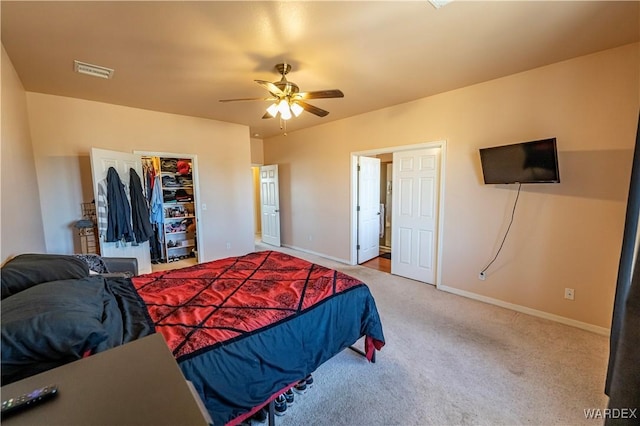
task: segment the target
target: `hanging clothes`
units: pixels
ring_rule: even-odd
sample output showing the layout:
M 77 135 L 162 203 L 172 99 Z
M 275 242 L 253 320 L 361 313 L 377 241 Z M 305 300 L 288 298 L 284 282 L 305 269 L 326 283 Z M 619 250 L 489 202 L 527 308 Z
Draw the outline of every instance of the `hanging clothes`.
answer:
M 131 211 L 126 191 L 115 168 L 110 167 L 107 172 L 107 190 L 108 220 L 105 242 L 115 242 L 120 241 L 129 242 L 134 241 L 134 237 L 131 226 Z
M 164 257 L 163 255 L 162 246 L 158 238 L 159 232 L 157 225 L 152 225 L 153 229 L 154 229 L 154 233 L 149 240 L 150 248 L 150 252 L 151 260 L 152 264 L 156 264 L 162 261 Z
M 152 192 L 150 204 L 150 223 L 155 224 L 162 225 L 163 221 L 163 190 L 160 181 L 160 176 L 156 174 L 154 183 L 152 187 Z
M 153 230 L 149 218 L 149 211 L 142 187 L 142 184 L 139 176 L 135 170 L 132 167 L 129 172 L 130 178 L 130 183 L 129 185 L 131 201 L 131 211 L 133 231 L 135 238 L 138 243 L 142 243 L 148 241 L 153 234 Z
M 105 239 L 108 226 L 108 209 L 107 190 L 107 186 L 106 179 L 101 180 L 103 181 L 98 182 L 97 198 L 96 203 L 96 216 L 98 232 L 99 239 Z
M 145 192 L 149 206 L 151 204 L 152 190 L 155 178 L 155 169 L 153 163 L 153 158 L 143 158 L 142 161 L 143 173 L 143 177 L 145 185 Z
M 163 192 L 160 175 L 156 173 L 152 187 L 152 191 L 150 205 L 150 220 L 155 230 L 154 237 L 150 240 L 152 261 L 155 260 L 157 261 L 165 258 L 162 246 L 164 243 L 164 227 L 163 223 L 164 219 L 163 210 Z

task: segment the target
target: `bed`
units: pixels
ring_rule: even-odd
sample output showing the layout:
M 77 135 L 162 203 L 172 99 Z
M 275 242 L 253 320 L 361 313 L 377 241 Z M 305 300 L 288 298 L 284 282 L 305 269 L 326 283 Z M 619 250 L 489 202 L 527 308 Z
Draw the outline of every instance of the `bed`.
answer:
M 324 362 L 364 337 L 364 354 L 370 360 L 384 345 L 383 330 L 373 297 L 364 283 L 343 273 L 277 251 L 262 251 L 200 264 L 191 267 L 127 278 L 88 276 L 82 271 L 35 279 L 46 281 L 5 292 L 5 270 L 13 261 L 2 267 L 2 380 L 4 384 L 156 332 L 161 333 L 175 357 L 185 377 L 193 383 L 215 424 L 236 424 L 283 391 L 308 375 Z M 55 261 L 62 264 L 70 260 L 63 256 Z M 13 274 L 7 275 L 7 288 L 12 283 Z M 59 265 L 47 265 L 49 270 L 60 269 Z M 26 262 L 32 267 L 40 258 Z

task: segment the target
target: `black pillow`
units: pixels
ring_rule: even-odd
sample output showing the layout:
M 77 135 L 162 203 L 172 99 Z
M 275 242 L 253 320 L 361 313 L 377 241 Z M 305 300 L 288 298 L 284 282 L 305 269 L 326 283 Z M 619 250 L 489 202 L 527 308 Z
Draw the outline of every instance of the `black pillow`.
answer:
M 88 264 L 82 260 L 71 255 L 43 254 L 22 254 L 14 258 L 5 264 L 1 270 L 1 299 L 14 295 L 35 285 L 51 281 L 63 280 L 88 277 L 89 273 Z
M 105 289 L 103 277 L 94 276 L 75 280 L 67 280 L 44 283 L 25 290 L 2 301 L 1 324 L 1 335 L 2 385 L 10 382 L 68 362 L 82 358 L 88 352 L 92 352 L 109 337 L 103 325 Z

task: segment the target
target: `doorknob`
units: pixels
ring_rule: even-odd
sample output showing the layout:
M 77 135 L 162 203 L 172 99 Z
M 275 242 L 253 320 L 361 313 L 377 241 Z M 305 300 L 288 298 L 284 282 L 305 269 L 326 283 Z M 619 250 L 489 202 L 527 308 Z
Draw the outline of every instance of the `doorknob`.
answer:
M 279 209 L 276 209 L 275 212 L 279 212 Z

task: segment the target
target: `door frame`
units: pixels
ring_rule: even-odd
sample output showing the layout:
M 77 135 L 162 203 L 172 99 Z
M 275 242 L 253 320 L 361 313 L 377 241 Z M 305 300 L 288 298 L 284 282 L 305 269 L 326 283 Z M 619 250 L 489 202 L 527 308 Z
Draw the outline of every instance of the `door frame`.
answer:
M 376 155 L 427 148 L 441 148 L 440 180 L 438 204 L 438 227 L 436 262 L 436 272 L 435 287 L 439 288 L 441 284 L 442 256 L 442 252 L 444 229 L 445 174 L 446 164 L 446 140 L 435 141 L 409 145 L 405 145 L 353 152 L 350 153 L 351 159 L 350 230 L 351 230 L 350 241 L 350 265 L 357 265 L 357 248 L 358 226 L 357 214 L 358 194 L 358 157 L 363 156 L 376 156 Z
M 197 249 L 197 262 L 201 263 L 202 259 L 206 259 L 205 254 L 204 245 L 200 242 L 204 241 L 202 234 L 202 225 L 203 221 L 202 208 L 203 204 L 200 197 L 199 178 L 199 171 L 197 158 L 196 154 L 150 151 L 134 150 L 133 153 L 141 156 L 142 157 L 160 157 L 181 158 L 190 159 L 192 162 L 192 176 L 194 196 L 194 207 L 196 211 L 196 238 L 199 243 Z
M 275 164 L 265 164 L 258 167 L 259 173 L 258 186 L 259 196 L 260 200 L 259 204 L 261 235 L 261 242 L 270 245 L 277 247 L 281 247 L 281 232 L 280 209 L 279 182 L 279 167 L 277 163 Z M 278 226 L 277 245 L 264 240 L 264 210 L 262 178 L 262 167 L 275 167 L 276 193 L 277 197 L 276 201 L 277 207 L 274 212 L 277 213 L 277 228 Z

